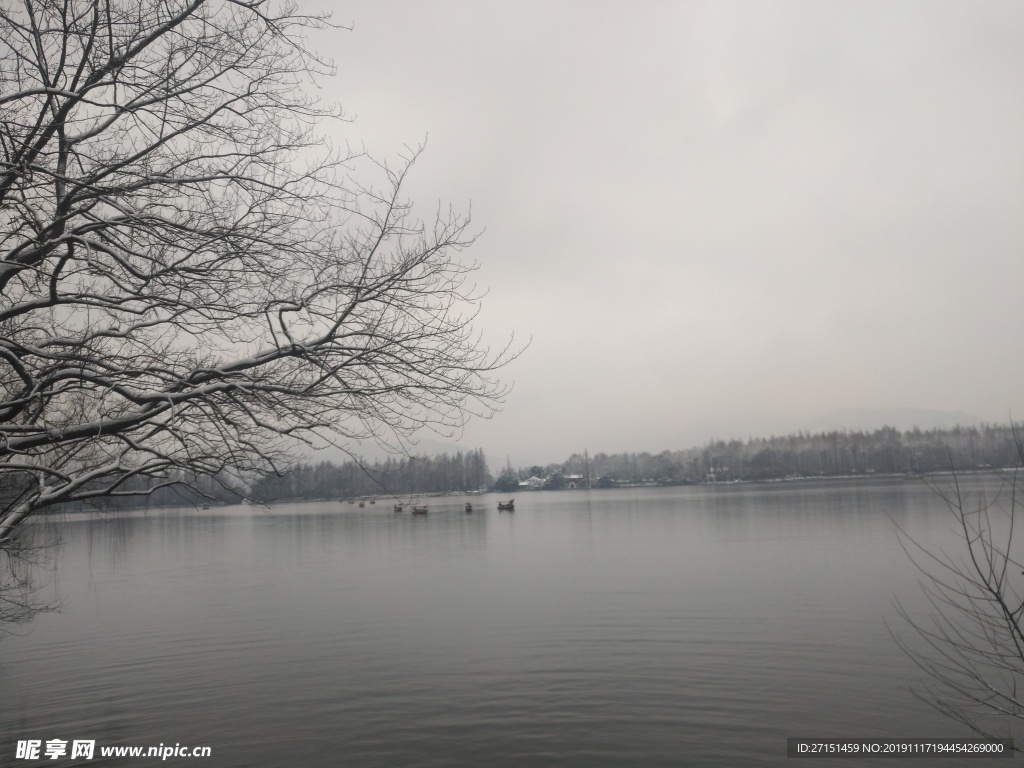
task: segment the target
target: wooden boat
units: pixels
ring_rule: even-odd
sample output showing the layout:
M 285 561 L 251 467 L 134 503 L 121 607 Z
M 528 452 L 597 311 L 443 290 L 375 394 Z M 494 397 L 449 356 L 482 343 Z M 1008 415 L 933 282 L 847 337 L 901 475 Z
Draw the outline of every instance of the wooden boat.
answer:
M 514 511 L 514 498 L 505 503 L 498 501 L 498 511 Z
M 465 513 L 469 513 L 473 512 L 473 508 L 472 504 L 467 502 L 465 505 Z
M 404 505 L 400 503 L 394 505 L 394 511 L 397 512 L 403 512 L 404 506 Z
M 370 502 L 371 505 L 376 504 L 375 499 L 371 499 Z
M 426 515 L 428 512 L 428 508 L 425 506 L 413 506 L 413 515 Z
M 358 505 L 361 508 L 365 507 L 365 503 L 362 501 L 360 501 Z

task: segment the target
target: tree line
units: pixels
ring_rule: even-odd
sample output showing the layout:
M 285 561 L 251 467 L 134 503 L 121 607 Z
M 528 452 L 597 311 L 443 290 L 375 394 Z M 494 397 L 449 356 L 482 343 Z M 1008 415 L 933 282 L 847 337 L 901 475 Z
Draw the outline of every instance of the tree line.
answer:
M 371 463 L 348 461 L 337 465 L 328 461 L 305 465 L 281 476 L 264 477 L 252 487 L 251 499 L 267 502 L 282 499 L 341 499 L 375 496 L 405 497 L 420 494 L 434 494 L 485 490 L 493 484 L 483 449 L 420 457 L 396 456 Z
M 743 481 L 881 474 L 922 474 L 952 470 L 963 471 L 1017 466 L 1019 455 L 1013 425 L 983 425 L 978 426 L 902 431 L 887 426 L 873 431 L 837 431 L 746 439 L 712 440 L 700 447 L 656 453 L 575 453 L 563 463 L 505 471 L 497 480 L 501 491 L 534 476 L 545 480 L 547 488 L 559 488 L 558 477 L 579 476 L 584 487 L 607 487 L 635 483 L 679 484 L 722 481 Z
M 531 476 L 541 479 L 546 490 L 579 487 L 603 488 L 634 484 L 680 485 L 693 483 L 895 474 L 917 474 L 1015 467 L 1019 462 L 1018 446 L 1013 425 L 983 425 L 975 427 L 901 431 L 887 426 L 873 431 L 838 431 L 757 438 L 710 441 L 702 446 L 676 451 L 573 454 L 565 462 L 503 470 L 497 479 L 491 474 L 483 448 L 429 456 L 393 456 L 370 463 L 354 461 L 305 463 L 288 472 L 244 478 L 228 474 L 171 477 L 165 487 L 154 488 L 152 479 L 132 478 L 134 497 L 96 499 L 91 503 L 107 507 L 137 505 L 141 494 L 154 506 L 216 502 L 341 499 L 375 496 L 406 496 L 487 490 L 514 492 Z M 0 485 L 0 497 L 17 497 L 18 485 L 8 475 Z

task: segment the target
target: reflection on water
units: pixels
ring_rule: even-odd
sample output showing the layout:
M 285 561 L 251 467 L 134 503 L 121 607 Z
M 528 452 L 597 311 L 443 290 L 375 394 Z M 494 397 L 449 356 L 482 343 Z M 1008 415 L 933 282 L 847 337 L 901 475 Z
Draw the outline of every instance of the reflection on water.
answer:
M 434 499 L 427 517 L 331 504 L 141 512 L 117 519 L 68 519 L 55 575 L 64 606 L 60 614 L 39 616 L 28 636 L 8 638 L 0 647 L 0 755 L 12 756 L 16 738 L 90 738 L 101 744 L 187 744 L 212 746 L 211 766 L 458 766 L 783 765 L 786 737 L 905 737 L 965 735 L 907 692 L 917 673 L 890 638 L 882 620 L 894 618 L 893 597 L 921 609 L 916 574 L 894 536 L 894 521 L 936 547 L 954 544 L 947 512 L 931 492 L 912 481 L 849 482 L 534 493 L 520 497 L 514 514 L 497 513 L 493 497 L 482 497 L 474 514 L 463 513 L 463 498 Z
M 46 519 L 26 529 L 26 534 L 0 543 L 0 640 L 12 634 L 24 631 L 39 614 L 56 611 L 60 604 L 57 598 L 49 596 L 42 588 L 43 575 L 48 573 L 61 542 L 58 528 L 52 519 Z

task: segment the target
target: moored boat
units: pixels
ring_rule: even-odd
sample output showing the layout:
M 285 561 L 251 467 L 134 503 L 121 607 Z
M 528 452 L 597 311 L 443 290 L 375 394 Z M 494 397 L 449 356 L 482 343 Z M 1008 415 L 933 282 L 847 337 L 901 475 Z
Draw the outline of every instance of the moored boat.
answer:
M 467 513 L 471 513 L 473 512 L 473 508 L 472 504 L 467 502 L 465 505 L 465 512 Z
M 413 515 L 426 515 L 428 512 L 428 508 L 425 506 L 413 506 Z
M 507 502 L 501 502 L 499 501 L 497 506 L 499 511 L 514 511 L 514 499 L 511 499 Z
M 394 505 L 394 511 L 397 512 L 403 512 L 404 506 L 404 505 L 400 503 Z

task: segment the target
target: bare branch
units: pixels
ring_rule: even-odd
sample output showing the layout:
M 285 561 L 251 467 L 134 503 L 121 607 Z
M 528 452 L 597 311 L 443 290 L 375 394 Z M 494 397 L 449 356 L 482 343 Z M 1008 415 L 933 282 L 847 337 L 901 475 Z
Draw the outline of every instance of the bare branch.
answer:
M 1024 566 L 1015 537 L 1015 519 L 1017 511 L 1017 471 L 1001 474 L 1002 488 L 992 500 L 981 494 L 973 501 L 967 497 L 954 472 L 950 488 L 931 487 L 943 500 L 954 519 L 964 550 L 959 556 L 930 551 L 898 527 L 901 545 L 923 577 L 923 587 L 933 610 L 925 620 L 896 605 L 900 616 L 913 629 L 916 642 L 893 633 L 896 642 L 935 684 L 917 695 L 943 713 L 986 737 L 1004 737 L 996 731 L 1024 718 L 1024 628 L 1020 625 L 1024 610 Z
M 475 239 L 468 217 L 441 210 L 429 221 L 417 219 L 401 188 L 422 147 L 396 167 L 353 152 L 332 152 L 320 132 L 320 120 L 341 118 L 341 112 L 306 95 L 303 85 L 332 71 L 330 64 L 304 49 L 304 33 L 329 23 L 327 16 L 300 15 L 292 5 L 250 0 L 27 0 L 20 8 L 0 7 L 0 444 L 0 479 L 9 474 L 20 493 L 0 510 L 0 541 L 9 537 L 20 522 L 43 508 L 105 494 L 140 493 L 185 476 L 266 472 L 286 466 L 297 445 L 392 434 L 397 444 L 423 426 L 456 433 L 471 416 L 490 417 L 506 393 L 494 374 L 518 353 L 510 345 L 492 354 L 473 328 L 479 297 L 466 280 L 476 266 L 459 259 Z

